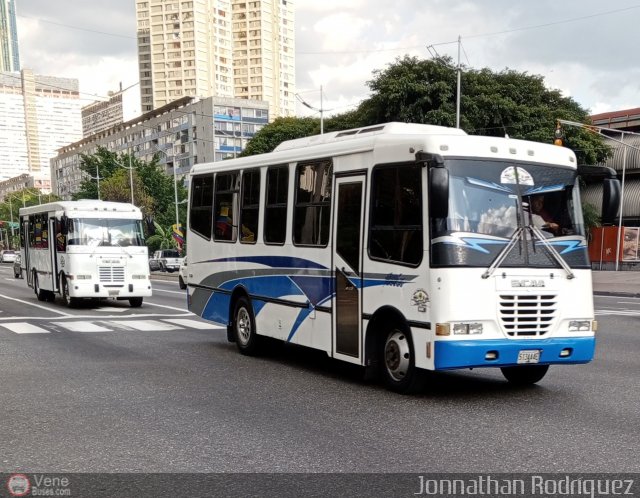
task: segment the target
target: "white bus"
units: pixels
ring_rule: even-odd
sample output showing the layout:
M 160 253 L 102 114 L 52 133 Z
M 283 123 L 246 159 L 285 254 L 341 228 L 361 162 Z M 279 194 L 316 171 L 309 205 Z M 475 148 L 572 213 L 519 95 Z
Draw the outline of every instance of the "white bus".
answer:
M 585 363 L 592 359 L 596 343 L 591 274 L 580 199 L 579 172 L 594 171 L 603 176 L 605 218 L 616 216 L 620 186 L 612 169 L 599 167 L 578 169 L 573 151 L 559 146 L 495 137 L 469 136 L 460 130 L 428 125 L 391 123 L 283 142 L 273 153 L 194 166 L 191 172 L 188 235 L 188 290 L 190 311 L 227 328 L 227 337 L 245 354 L 257 354 L 264 336 L 325 351 L 331 357 L 362 366 L 381 375 L 390 389 L 403 392 L 416 389 L 423 370 L 447 370 L 498 366 L 509 381 L 522 384 L 539 382 L 551 364 Z M 545 209 L 557 217 L 555 224 L 543 222 L 529 208 L 533 194 L 545 195 Z
M 53 301 L 57 293 L 61 294 L 67 306 L 76 306 L 81 299 L 114 298 L 128 301 L 132 307 L 142 306 L 144 296 L 152 296 L 149 274 L 148 255 L 142 228 L 142 215 L 140 209 L 131 204 L 93 200 L 54 202 L 20 209 L 20 230 L 22 266 L 28 285 L 33 288 L 38 299 Z

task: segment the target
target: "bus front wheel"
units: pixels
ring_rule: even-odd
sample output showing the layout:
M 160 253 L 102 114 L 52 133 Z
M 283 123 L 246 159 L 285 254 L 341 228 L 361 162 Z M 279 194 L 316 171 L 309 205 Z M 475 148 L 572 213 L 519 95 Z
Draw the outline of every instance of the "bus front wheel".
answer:
M 236 344 L 241 354 L 248 355 L 254 355 L 258 354 L 260 347 L 260 339 L 256 333 L 255 320 L 251 305 L 247 298 L 243 296 L 238 298 L 234 307 L 233 322 L 233 332 Z
M 382 374 L 386 387 L 395 392 L 406 394 L 415 392 L 422 387 L 423 377 L 422 373 L 415 367 L 415 359 L 410 336 L 399 328 L 392 327 L 386 335 L 383 346 L 381 349 L 381 356 Z
M 68 281 L 66 277 L 62 277 L 62 281 L 61 285 L 62 289 L 62 296 L 65 303 L 67 307 L 75 307 L 77 304 L 77 299 L 70 296 L 69 290 L 69 286 Z
M 511 384 L 518 385 L 528 385 L 535 384 L 543 378 L 549 369 L 549 365 L 527 365 L 525 366 L 503 367 L 501 370 L 503 375 Z

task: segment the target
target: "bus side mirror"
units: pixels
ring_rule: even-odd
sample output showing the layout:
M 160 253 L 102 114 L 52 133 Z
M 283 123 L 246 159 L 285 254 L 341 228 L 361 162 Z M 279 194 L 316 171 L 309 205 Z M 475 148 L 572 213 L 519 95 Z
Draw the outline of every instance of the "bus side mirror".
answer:
M 429 182 L 430 216 L 433 218 L 447 218 L 448 214 L 449 180 L 449 171 L 443 167 L 432 167 L 429 171 Z
M 63 215 L 60 220 L 61 228 L 61 232 L 63 235 L 67 235 L 68 233 L 69 226 L 68 221 L 68 217 L 65 215 Z
M 613 222 L 618 212 L 620 205 L 621 190 L 620 181 L 616 178 L 605 178 L 603 181 L 602 214 L 602 225 L 611 225 Z

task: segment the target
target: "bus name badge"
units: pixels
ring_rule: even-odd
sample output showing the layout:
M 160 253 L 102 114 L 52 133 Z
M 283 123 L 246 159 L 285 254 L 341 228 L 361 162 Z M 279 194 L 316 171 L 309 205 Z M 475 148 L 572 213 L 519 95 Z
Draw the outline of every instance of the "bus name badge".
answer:
M 520 350 L 518 354 L 517 363 L 520 364 L 535 364 L 539 363 L 540 359 L 540 355 L 541 351 L 539 350 Z

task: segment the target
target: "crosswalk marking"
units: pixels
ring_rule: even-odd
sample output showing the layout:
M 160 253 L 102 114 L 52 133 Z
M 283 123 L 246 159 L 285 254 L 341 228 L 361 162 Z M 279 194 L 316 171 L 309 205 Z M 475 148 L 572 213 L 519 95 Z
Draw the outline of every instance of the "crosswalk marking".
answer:
M 187 327 L 197 329 L 217 329 L 222 328 L 218 325 L 202 321 L 190 319 L 165 319 L 164 321 L 173 323 L 182 327 Z
M 48 334 L 49 332 L 47 330 L 27 322 L 17 322 L 13 323 L 5 323 L 1 325 L 14 333 L 21 334 Z
M 101 326 L 91 322 L 85 321 L 78 321 L 74 322 L 56 322 L 53 324 L 74 332 L 110 332 L 111 329 Z
M 140 320 L 123 320 L 119 319 L 107 320 L 102 319 L 89 321 L 85 320 L 64 321 L 60 320 L 40 322 L 43 326 L 35 325 L 27 321 L 5 322 L 0 322 L 0 330 L 3 328 L 18 334 L 51 333 L 44 326 L 49 326 L 53 331 L 68 331 L 76 333 L 83 333 L 149 331 L 168 331 L 184 329 L 209 330 L 220 330 L 220 326 L 209 322 L 188 318 L 166 318 L 155 320 L 150 319 Z
M 154 320 L 122 320 L 117 322 L 118 324 L 122 324 L 137 330 L 144 331 L 152 331 L 175 330 L 179 328 L 175 325 Z

